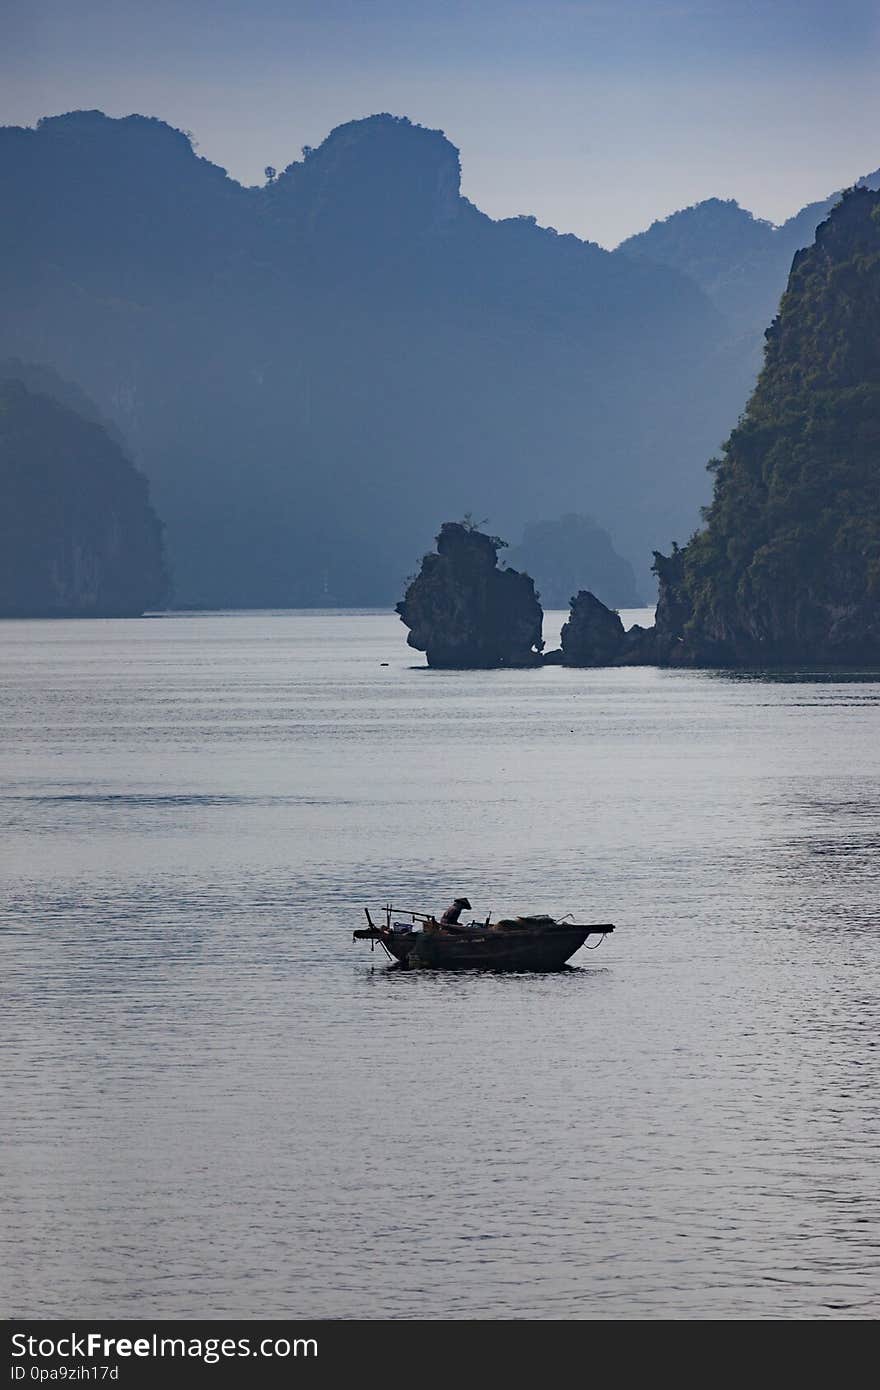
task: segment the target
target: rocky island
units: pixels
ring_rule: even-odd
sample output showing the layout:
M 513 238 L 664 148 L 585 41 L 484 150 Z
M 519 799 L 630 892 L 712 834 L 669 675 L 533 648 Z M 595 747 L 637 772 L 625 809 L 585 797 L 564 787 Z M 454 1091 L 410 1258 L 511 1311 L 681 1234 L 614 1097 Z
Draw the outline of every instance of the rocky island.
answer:
M 134 467 L 119 444 L 96 419 L 89 419 L 52 397 L 28 390 L 22 379 L 0 379 L 0 617 L 138 616 L 166 602 L 168 583 L 163 551 L 161 523 L 150 505 L 147 481 Z
M 424 556 L 419 573 L 410 583 L 396 610 L 409 630 L 408 645 L 426 652 L 429 666 L 479 668 L 535 666 L 541 664 L 543 612 L 530 577 L 513 569 L 498 568 L 498 552 L 505 542 L 485 534 L 468 522 L 445 522 L 436 538 L 437 550 Z

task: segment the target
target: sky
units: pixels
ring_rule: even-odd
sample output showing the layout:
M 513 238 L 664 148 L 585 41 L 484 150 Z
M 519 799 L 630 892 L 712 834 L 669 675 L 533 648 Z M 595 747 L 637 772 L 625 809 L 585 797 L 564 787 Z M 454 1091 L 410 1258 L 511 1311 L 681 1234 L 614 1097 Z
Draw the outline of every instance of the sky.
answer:
M 42 116 L 81 108 L 154 115 L 192 133 L 199 151 L 244 183 L 262 182 L 266 164 L 282 168 L 342 122 L 386 110 L 443 131 L 461 151 L 464 193 L 493 217 L 530 213 L 541 223 L 611 246 L 656 219 L 709 196 L 733 197 L 758 215 L 777 222 L 880 165 L 880 0 L 245 0 L 1 0 L 0 124 L 33 124 Z

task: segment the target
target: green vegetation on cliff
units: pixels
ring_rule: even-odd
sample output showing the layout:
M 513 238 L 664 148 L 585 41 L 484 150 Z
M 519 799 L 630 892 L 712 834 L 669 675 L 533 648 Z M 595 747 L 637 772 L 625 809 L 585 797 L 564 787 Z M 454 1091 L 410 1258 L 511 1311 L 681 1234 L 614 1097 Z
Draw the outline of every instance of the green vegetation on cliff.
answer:
M 29 391 L 21 380 L 0 380 L 0 616 L 136 616 L 165 602 L 167 588 L 160 524 L 150 505 L 146 479 L 131 464 L 118 444 L 96 420 L 89 420 L 56 399 Z
M 716 489 L 702 529 L 673 557 L 657 557 L 661 594 L 656 633 L 658 643 L 675 643 L 668 652 L 672 659 L 738 664 L 801 661 L 871 663 L 880 660 L 880 194 L 861 187 L 848 193 L 818 229 L 814 245 L 796 255 L 777 319 L 768 330 L 764 369 L 740 422 L 713 464 Z

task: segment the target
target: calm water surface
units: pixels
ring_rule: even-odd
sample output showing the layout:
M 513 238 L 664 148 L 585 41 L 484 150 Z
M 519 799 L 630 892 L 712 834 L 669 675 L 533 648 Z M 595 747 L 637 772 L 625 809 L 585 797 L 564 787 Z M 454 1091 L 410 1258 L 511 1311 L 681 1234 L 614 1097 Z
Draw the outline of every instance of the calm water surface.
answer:
M 880 1314 L 880 680 L 799 672 L 784 679 L 648 670 L 426 673 L 391 615 L 269 613 L 164 617 L 145 621 L 0 623 L 2 1082 L 7 1132 L 0 1197 L 2 1311 L 31 1316 L 818 1317 L 863 1317 Z M 391 970 L 350 936 L 366 903 L 438 908 L 465 892 L 479 914 L 543 911 L 617 923 L 617 934 L 557 976 L 460 976 Z

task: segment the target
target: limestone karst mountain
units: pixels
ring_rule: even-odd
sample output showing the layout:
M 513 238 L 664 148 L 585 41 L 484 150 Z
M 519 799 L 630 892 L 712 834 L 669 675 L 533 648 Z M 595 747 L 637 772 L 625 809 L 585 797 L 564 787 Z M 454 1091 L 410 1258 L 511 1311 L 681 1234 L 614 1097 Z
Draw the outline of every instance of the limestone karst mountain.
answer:
M 696 658 L 749 663 L 759 661 L 880 662 L 880 194 L 863 188 L 851 192 L 818 229 L 815 244 L 796 256 L 779 315 L 768 332 L 765 366 L 745 412 L 714 467 L 716 490 L 703 527 L 676 559 L 678 582 L 690 611 L 679 629 L 686 650 Z
M 683 548 L 655 558 L 660 590 L 655 627 L 647 633 L 624 634 L 591 595 L 580 595 L 582 614 L 567 655 L 571 664 L 653 661 L 698 665 L 880 664 L 880 194 L 863 187 L 850 191 L 818 228 L 814 244 L 796 255 L 779 314 L 768 331 L 765 364 L 743 415 L 711 468 L 716 482 L 704 525 Z

